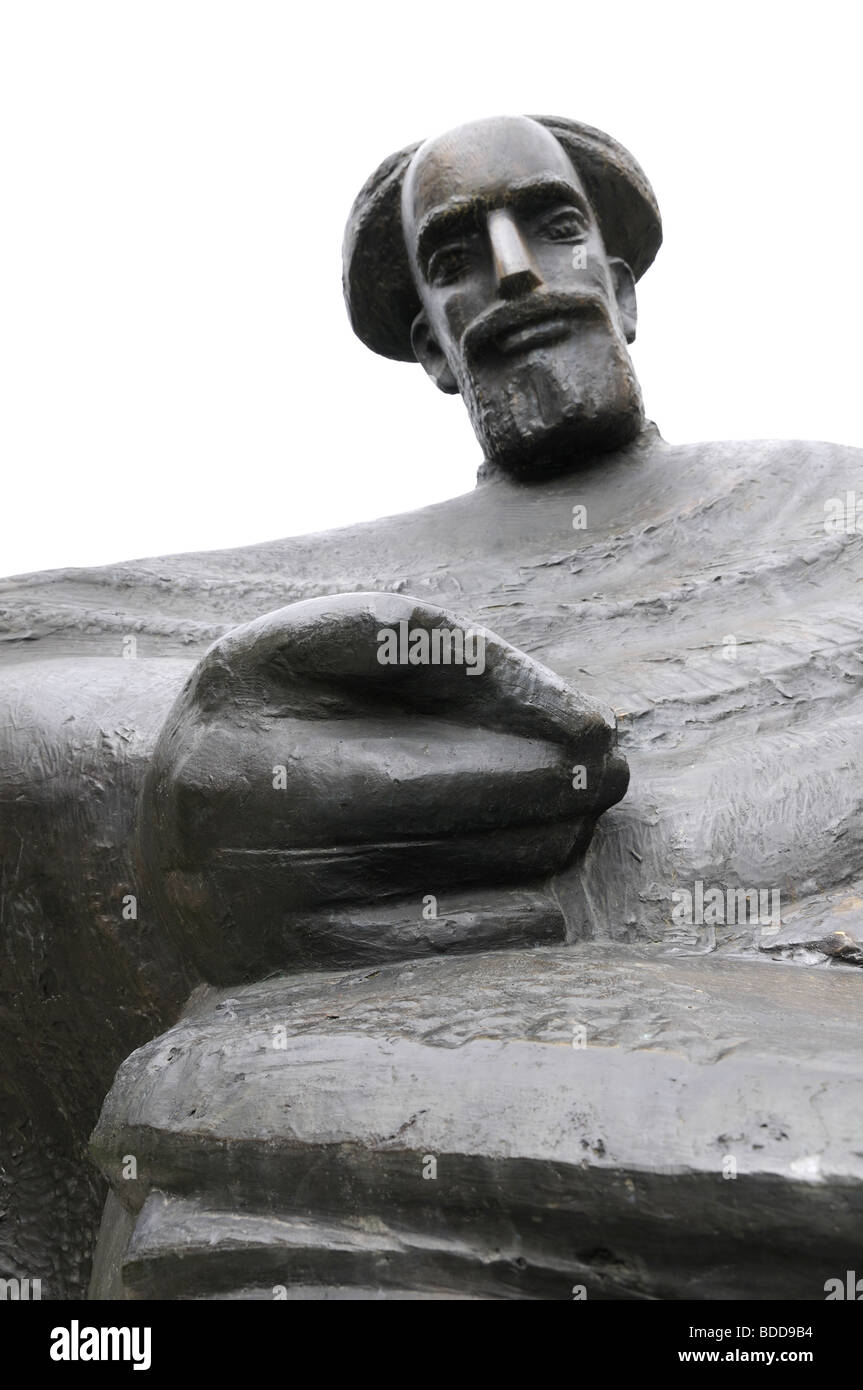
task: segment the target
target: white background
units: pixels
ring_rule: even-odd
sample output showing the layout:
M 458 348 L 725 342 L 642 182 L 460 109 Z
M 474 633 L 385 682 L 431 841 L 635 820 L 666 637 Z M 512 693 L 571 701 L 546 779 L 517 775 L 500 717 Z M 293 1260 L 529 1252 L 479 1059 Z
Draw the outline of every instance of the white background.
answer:
M 438 394 L 419 367 L 377 359 L 352 337 L 341 297 L 339 244 L 354 193 L 383 156 L 403 145 L 471 118 L 508 113 L 562 114 L 605 128 L 632 150 L 654 184 L 665 221 L 665 245 L 640 287 L 640 329 L 634 352 L 648 411 L 667 439 L 798 436 L 862 443 L 859 327 L 863 318 L 860 40 L 852 4 L 562 3 L 558 1 L 311 4 L 264 0 L 6 0 L 0 11 L 0 442 L 3 475 L 0 574 L 250 543 L 408 509 L 471 489 L 479 455 L 460 401 Z

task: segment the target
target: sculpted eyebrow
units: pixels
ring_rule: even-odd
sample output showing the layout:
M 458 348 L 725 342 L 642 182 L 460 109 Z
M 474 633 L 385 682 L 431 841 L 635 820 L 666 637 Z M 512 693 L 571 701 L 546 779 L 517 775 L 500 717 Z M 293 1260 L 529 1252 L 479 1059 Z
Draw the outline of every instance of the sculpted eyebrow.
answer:
M 480 216 L 485 201 L 478 199 L 460 199 L 441 208 L 432 210 L 423 220 L 418 231 L 417 252 L 420 265 L 425 269 L 429 258 L 435 249 L 449 236 L 460 236 L 478 229 Z
M 420 266 L 425 270 L 432 252 L 448 237 L 457 237 L 478 230 L 480 215 L 494 206 L 530 207 L 541 203 L 564 202 L 589 216 L 589 208 L 583 195 L 564 179 L 551 174 L 518 181 L 509 187 L 503 200 L 484 197 L 457 199 L 442 207 L 430 211 L 421 222 L 417 237 L 417 253 Z
M 522 180 L 512 185 L 508 191 L 507 206 L 521 206 L 544 202 L 564 202 L 587 214 L 589 210 L 586 200 L 582 194 L 564 178 L 550 175 Z

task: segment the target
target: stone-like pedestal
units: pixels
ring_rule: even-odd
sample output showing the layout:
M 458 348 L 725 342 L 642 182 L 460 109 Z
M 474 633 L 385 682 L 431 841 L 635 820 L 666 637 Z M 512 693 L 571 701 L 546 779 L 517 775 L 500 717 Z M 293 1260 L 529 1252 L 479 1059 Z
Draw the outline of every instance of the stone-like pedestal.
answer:
M 823 1299 L 825 1281 L 859 1265 L 863 1227 L 863 1040 L 860 972 L 836 965 L 806 970 L 787 963 L 587 945 L 416 961 L 348 972 L 285 977 L 230 991 L 199 990 L 174 1028 L 131 1056 L 119 1072 L 93 1139 L 94 1154 L 113 1185 L 98 1246 L 91 1296 L 143 1298 L 572 1298 L 582 1285 L 587 1298 Z

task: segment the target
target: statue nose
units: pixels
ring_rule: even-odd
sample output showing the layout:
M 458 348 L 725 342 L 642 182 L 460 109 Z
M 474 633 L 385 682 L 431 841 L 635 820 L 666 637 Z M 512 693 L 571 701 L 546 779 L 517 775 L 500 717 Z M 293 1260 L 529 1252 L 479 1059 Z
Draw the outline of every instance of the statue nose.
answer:
M 488 234 L 492 252 L 495 274 L 500 295 L 507 300 L 529 293 L 541 285 L 542 279 L 517 225 L 510 212 L 506 208 L 493 210 L 488 217 Z

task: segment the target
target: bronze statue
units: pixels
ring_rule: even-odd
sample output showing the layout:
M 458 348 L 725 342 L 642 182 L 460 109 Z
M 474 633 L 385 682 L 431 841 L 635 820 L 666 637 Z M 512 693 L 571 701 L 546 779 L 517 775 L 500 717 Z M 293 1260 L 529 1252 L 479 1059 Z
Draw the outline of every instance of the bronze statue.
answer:
M 101 1186 L 83 1151 L 115 1069 L 130 1052 L 103 1110 L 93 1149 L 110 1183 L 93 1296 L 498 1296 L 724 1297 L 763 1287 L 762 1296 L 820 1297 L 816 1279 L 854 1248 L 862 1169 L 848 1115 L 860 982 L 861 774 L 860 533 L 841 508 L 860 483 L 861 451 L 834 444 L 766 441 L 668 446 L 646 419 L 627 345 L 636 335 L 635 285 L 661 244 L 659 212 L 643 171 L 609 136 L 569 120 L 519 117 L 476 122 L 386 159 L 357 197 L 345 236 L 345 295 L 354 330 L 377 353 L 422 365 L 441 390 L 463 396 L 484 455 L 475 492 L 405 516 L 257 547 L 18 578 L 4 584 L 6 723 L 0 773 L 13 814 L 4 830 L 4 1168 L 19 1174 L 0 1250 L 12 1272 L 41 1276 L 57 1298 L 82 1291 Z M 806 1266 L 768 1214 L 774 1204 L 807 1226 Z M 746 1182 L 713 1189 L 729 1157 Z M 768 1274 L 745 1254 L 754 1241 L 767 1249 Z M 668 1227 L 684 1195 L 691 1228 Z

